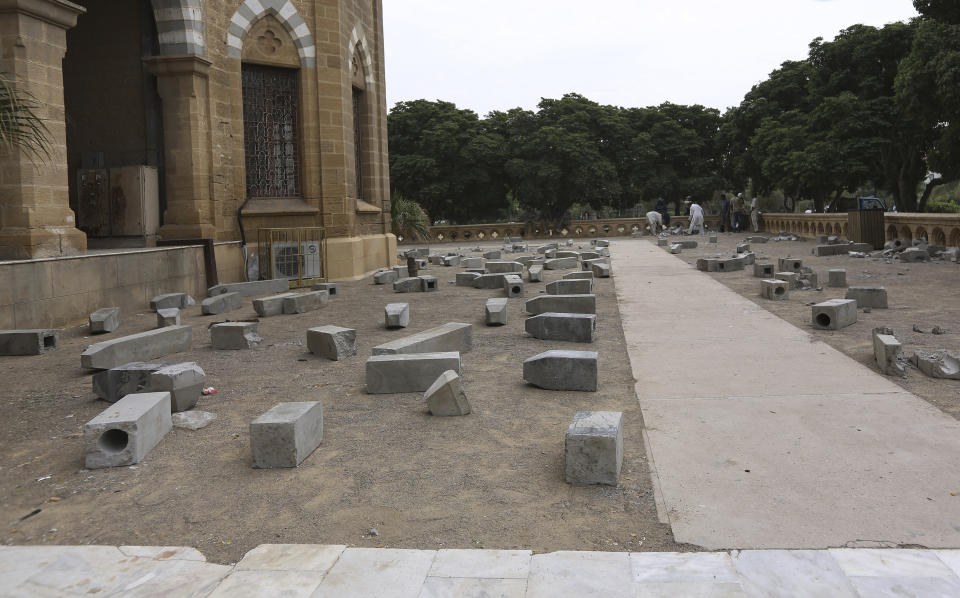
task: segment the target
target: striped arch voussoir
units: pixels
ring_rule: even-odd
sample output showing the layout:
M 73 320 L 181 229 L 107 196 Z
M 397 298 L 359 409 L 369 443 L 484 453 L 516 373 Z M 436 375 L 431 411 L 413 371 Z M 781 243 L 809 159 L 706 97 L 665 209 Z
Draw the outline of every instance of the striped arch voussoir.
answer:
M 313 39 L 308 26 L 291 2 L 287 0 L 246 0 L 233 15 L 230 22 L 227 35 L 228 57 L 240 59 L 242 55 L 243 40 L 253 23 L 262 17 L 268 15 L 274 16 L 281 22 L 291 36 L 300 56 L 301 65 L 305 67 L 316 67 L 316 50 Z
M 365 36 L 359 26 L 355 26 L 351 35 L 348 56 L 349 54 L 348 73 L 353 72 L 353 62 L 357 53 L 358 48 L 364 67 L 364 78 L 368 90 L 373 90 L 375 83 L 374 71 L 371 57 L 368 50 L 369 46 L 366 41 Z
M 203 0 L 151 0 L 157 29 L 160 54 L 165 56 L 187 54 L 206 56 L 206 44 L 204 32 L 203 9 Z

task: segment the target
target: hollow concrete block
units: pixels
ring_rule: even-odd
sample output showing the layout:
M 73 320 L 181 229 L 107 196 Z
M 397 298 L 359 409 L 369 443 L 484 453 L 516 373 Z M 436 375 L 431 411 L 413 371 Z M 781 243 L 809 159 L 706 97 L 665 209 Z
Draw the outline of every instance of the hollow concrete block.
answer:
M 471 408 L 462 386 L 462 382 L 459 374 L 452 370 L 447 370 L 441 374 L 425 392 L 423 397 L 432 415 L 437 416 L 462 416 L 471 413 Z
M 99 309 L 89 315 L 89 329 L 92 334 L 107 333 L 115 331 L 120 325 L 120 307 L 108 307 Z
M 420 275 L 418 278 L 420 282 L 422 292 L 434 292 L 439 290 L 438 280 L 435 276 L 427 275 Z
M 54 329 L 25 329 L 21 330 L 0 330 L 0 356 L 40 355 L 57 350 L 59 341 L 59 331 Z
M 774 264 L 768 263 L 754 263 L 754 275 L 755 277 L 771 279 L 775 276 L 775 268 Z
M 888 307 L 887 292 L 885 288 L 881 286 L 852 286 L 847 289 L 845 298 L 856 300 L 857 306 L 861 308 L 867 307 L 884 309 Z
M 761 296 L 769 300 L 789 300 L 789 284 L 788 282 L 776 279 L 765 279 L 760 281 L 761 283 Z
M 717 272 L 723 272 L 740 271 L 744 269 L 745 265 L 745 260 L 742 258 L 730 258 L 726 259 L 721 259 L 717 260 Z
M 842 299 L 833 299 L 812 306 L 812 320 L 814 328 L 823 329 L 836 330 L 841 329 L 857 322 L 857 302 L 854 300 Z
M 509 298 L 524 297 L 524 284 L 522 279 L 519 275 L 509 274 L 504 276 L 504 291 L 507 297 Z
M 881 372 L 887 375 L 902 375 L 905 370 L 904 366 L 899 358 L 902 354 L 902 344 L 895 337 L 892 330 L 885 328 L 875 328 L 872 335 L 874 354 L 876 362 Z
M 92 378 L 93 392 L 100 398 L 114 404 L 126 395 L 152 391 L 150 377 L 152 373 L 171 364 L 160 362 L 132 362 L 95 373 Z
M 581 411 L 576 414 L 565 433 L 565 478 L 568 483 L 588 485 L 600 484 L 614 486 L 618 485 L 622 465 L 623 449 L 622 412 L 598 411 Z
M 385 328 L 405 328 L 409 325 L 410 319 L 409 303 L 390 303 L 385 306 Z
M 84 441 L 85 467 L 89 469 L 132 465 L 140 462 L 172 428 L 170 392 L 131 394 L 116 402 L 84 425 Z
M 782 272 L 775 272 L 773 278 L 787 282 L 790 288 L 797 288 L 799 279 L 799 274 L 795 272 Z
M 296 467 L 312 454 L 321 443 L 323 436 L 323 416 L 322 403 L 316 402 L 290 402 L 277 404 L 250 424 L 250 438 L 253 468 L 289 468 Z
M 562 279 L 546 284 L 546 290 L 547 294 L 556 295 L 592 294 L 593 290 L 593 280 L 592 279 Z
M 262 298 L 254 299 L 252 303 L 255 311 L 261 318 L 279 315 L 283 313 L 283 303 L 285 299 L 293 296 L 296 294 L 288 292 Z
M 335 298 L 339 296 L 339 284 L 334 282 L 315 283 L 311 288 L 312 291 L 327 291 L 330 299 Z
M 527 318 L 524 324 L 526 332 L 535 338 L 542 340 L 592 343 L 596 338 L 596 315 L 592 314 L 560 313 L 548 312 Z
M 507 324 L 507 312 L 508 300 L 505 298 L 491 298 L 486 301 L 484 309 L 485 322 L 487 326 L 497 326 Z
M 192 343 L 192 327 L 185 325 L 180 326 L 170 326 L 136 334 L 112 339 L 91 345 L 81 354 L 81 367 L 85 369 L 95 369 L 104 370 L 135 361 L 147 361 L 175 353 L 189 350 Z
M 465 287 L 473 287 L 475 280 L 481 275 L 473 272 L 457 272 L 455 278 L 456 286 Z
M 543 295 L 527 300 L 525 304 L 526 311 L 534 315 L 547 312 L 570 313 L 579 313 L 596 314 L 596 296 L 592 294 L 578 294 L 576 295 Z
M 205 381 L 205 373 L 195 362 L 186 362 L 167 365 L 149 373 L 148 390 L 152 392 L 170 392 L 171 412 L 180 412 L 192 409 L 198 403 Z
M 436 327 L 374 347 L 372 351 L 375 355 L 450 352 L 454 351 L 462 353 L 472 350 L 472 325 L 467 323 L 449 322 L 440 326 Z
M 523 364 L 523 376 L 524 380 L 538 387 L 550 390 L 589 391 L 596 392 L 598 384 L 598 353 L 585 351 L 551 350 L 527 359 Z
M 390 394 L 412 392 L 422 392 L 428 389 L 444 371 L 450 370 L 461 373 L 461 360 L 459 352 L 374 355 L 366 361 L 366 382 L 368 394 Z
M 778 270 L 782 272 L 800 272 L 803 266 L 802 259 L 792 258 L 778 258 Z
M 195 304 L 195 300 L 188 294 L 184 293 L 168 293 L 154 297 L 150 302 L 150 309 L 156 311 L 159 309 L 175 307 L 181 309 Z
M 837 288 L 842 288 L 847 286 L 846 279 L 846 269 L 830 269 L 828 272 L 828 287 Z
M 214 315 L 242 308 L 243 306 L 243 297 L 240 293 L 234 292 L 228 292 L 209 297 L 201 302 L 201 312 L 205 315 Z
M 503 281 L 506 274 L 498 273 L 488 273 L 478 276 L 474 281 L 474 288 L 485 289 L 503 289 Z
M 312 291 L 304 293 L 294 294 L 283 299 L 282 304 L 284 314 L 298 314 L 320 309 L 326 305 L 329 301 L 329 295 L 328 291 L 322 290 L 320 291 Z
M 210 329 L 211 341 L 214 349 L 221 350 L 239 350 L 251 348 L 264 340 L 257 333 L 258 326 L 256 322 L 227 322 L 213 325 Z
M 395 293 L 399 293 L 422 292 L 423 288 L 423 282 L 418 278 L 404 278 L 393 282 L 393 289 Z
M 396 282 L 399 278 L 396 272 L 392 270 L 388 270 L 374 273 L 374 283 L 378 285 L 390 284 Z
M 356 342 L 356 330 L 332 325 L 318 327 L 307 329 L 307 345 L 310 352 L 331 360 L 338 361 L 356 355 L 357 351 Z
M 177 326 L 181 325 L 181 317 L 179 308 L 163 308 L 158 310 L 157 311 L 157 327 L 160 328 L 170 326 Z

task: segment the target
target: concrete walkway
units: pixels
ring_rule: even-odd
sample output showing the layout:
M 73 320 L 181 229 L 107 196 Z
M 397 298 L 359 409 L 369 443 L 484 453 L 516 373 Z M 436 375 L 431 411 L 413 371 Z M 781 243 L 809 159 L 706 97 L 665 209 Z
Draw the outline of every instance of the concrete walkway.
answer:
M 0 597 L 74 596 L 127 597 L 137 596 L 235 598 L 281 596 L 292 598 L 582 598 L 671 598 L 701 596 L 736 598 L 819 596 L 827 598 L 874 598 L 884 596 L 950 597 L 960 595 L 960 551 L 838 549 L 827 551 L 744 551 L 705 553 L 650 553 L 562 552 L 533 555 L 528 551 L 462 550 L 405 550 L 316 545 L 260 545 L 234 566 L 208 564 L 196 549 L 172 547 L 30 547 L 0 548 Z
M 632 239 L 612 244 L 612 266 L 626 339 L 645 422 L 647 446 L 659 492 L 661 517 L 671 524 L 676 540 L 710 548 L 812 548 L 915 545 L 960 548 L 960 424 L 914 395 L 755 304 L 649 242 Z

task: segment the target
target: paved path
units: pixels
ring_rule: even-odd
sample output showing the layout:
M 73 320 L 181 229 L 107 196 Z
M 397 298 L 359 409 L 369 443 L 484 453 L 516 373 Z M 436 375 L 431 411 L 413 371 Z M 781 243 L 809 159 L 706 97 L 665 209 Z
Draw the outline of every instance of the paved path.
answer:
M 827 551 L 744 551 L 705 553 L 647 553 L 561 552 L 533 555 L 529 551 L 376 549 L 318 545 L 260 545 L 233 567 L 206 563 L 200 553 L 189 547 L 0 547 L 0 597 L 74 596 L 125 597 L 137 596 L 235 598 L 278 596 L 293 598 L 573 598 L 590 596 L 608 598 L 673 598 L 695 596 L 738 598 L 821 596 L 827 598 L 875 598 L 879 596 L 960 596 L 960 551 L 838 549 Z
M 631 240 L 612 244 L 612 266 L 625 334 L 646 427 L 645 433 L 664 518 L 671 524 L 676 540 L 709 548 L 812 548 L 913 545 L 960 548 L 960 423 L 883 377 L 777 317 L 651 243 Z M 871 334 L 861 324 L 856 334 Z

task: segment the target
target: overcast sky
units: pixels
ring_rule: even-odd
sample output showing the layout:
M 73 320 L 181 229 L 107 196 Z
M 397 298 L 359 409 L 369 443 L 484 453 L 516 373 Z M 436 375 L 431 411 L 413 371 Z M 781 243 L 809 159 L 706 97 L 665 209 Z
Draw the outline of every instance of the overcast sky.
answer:
M 667 102 L 704 105 L 722 110 L 740 103 L 745 93 L 784 61 L 805 59 L 810 41 L 819 36 L 830 41 L 842 29 L 857 23 L 879 26 L 917 16 L 910 0 L 571 0 L 383 0 L 388 108 L 400 101 L 417 99 L 446 100 L 481 114 L 516 107 L 535 108 L 541 97 L 558 98 L 566 93 L 577 92 L 597 102 L 622 106 L 649 106 Z

